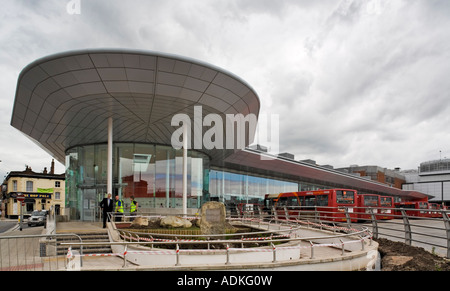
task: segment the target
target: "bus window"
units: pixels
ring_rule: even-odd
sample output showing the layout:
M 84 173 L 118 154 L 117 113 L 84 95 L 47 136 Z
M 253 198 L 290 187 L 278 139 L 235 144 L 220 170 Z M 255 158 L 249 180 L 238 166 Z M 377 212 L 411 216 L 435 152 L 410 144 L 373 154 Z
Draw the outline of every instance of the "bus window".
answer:
M 287 206 L 287 197 L 281 197 L 278 199 L 277 206 L 278 207 Z
M 380 206 L 385 207 L 392 207 L 392 198 L 388 197 L 380 197 Z
M 419 202 L 419 209 L 428 209 L 428 203 L 424 202 Z
M 377 207 L 378 205 L 378 196 L 368 195 L 366 195 L 362 198 L 364 198 L 364 206 L 368 206 Z
M 297 197 L 289 197 L 288 200 L 288 205 L 286 206 L 296 206 L 300 205 L 298 203 Z
M 328 206 L 328 195 L 317 195 L 316 198 L 316 205 L 319 206 Z
M 280 197 L 277 203 L 277 207 L 290 206 L 299 206 L 297 197 L 289 196 L 291 197 Z
M 315 206 L 315 202 L 316 198 L 315 196 L 306 196 L 304 200 L 304 206 Z
M 336 193 L 336 202 L 342 204 L 354 204 L 354 202 L 355 196 L 353 191 L 339 190 L 337 190 Z

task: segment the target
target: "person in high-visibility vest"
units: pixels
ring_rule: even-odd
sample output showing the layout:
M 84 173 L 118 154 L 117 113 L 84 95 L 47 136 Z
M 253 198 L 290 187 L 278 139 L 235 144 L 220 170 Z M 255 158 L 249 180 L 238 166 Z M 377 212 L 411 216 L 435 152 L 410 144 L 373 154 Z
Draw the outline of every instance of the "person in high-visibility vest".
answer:
M 131 204 L 130 205 L 130 211 L 131 215 L 136 215 L 136 213 L 138 209 L 138 203 L 135 199 L 134 196 L 131 196 L 130 199 Z
M 131 196 L 130 199 L 130 215 L 132 216 L 136 216 L 137 214 L 138 207 L 138 203 L 134 198 L 134 196 Z M 134 218 L 130 219 L 133 220 L 134 220 Z
M 123 215 L 124 209 L 124 205 L 123 201 L 119 198 L 119 195 L 116 195 L 115 198 L 116 202 L 115 205 L 115 209 L 116 221 L 120 221 L 122 220 L 121 217 Z

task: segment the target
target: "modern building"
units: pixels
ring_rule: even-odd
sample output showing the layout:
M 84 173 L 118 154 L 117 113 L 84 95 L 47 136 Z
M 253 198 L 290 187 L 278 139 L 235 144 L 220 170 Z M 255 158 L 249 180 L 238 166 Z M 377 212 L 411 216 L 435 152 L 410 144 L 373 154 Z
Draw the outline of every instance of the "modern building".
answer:
M 66 213 L 71 219 L 90 220 L 96 215 L 98 201 L 108 192 L 127 198 L 133 194 L 143 210 L 175 208 L 184 211 L 196 211 L 204 201 L 219 200 L 230 206 L 239 203 L 262 203 L 265 194 L 308 189 L 343 187 L 370 193 L 382 193 L 404 199 L 427 196 L 416 191 L 404 191 L 384 184 L 309 163 L 294 160 L 292 155 L 286 154 L 275 156 L 264 151 L 264 147 L 249 148 L 253 141 L 253 132 L 249 130 L 240 131 L 236 126 L 229 137 L 225 121 L 219 127 L 217 118 L 212 122 L 210 116 L 227 120 L 227 116 L 259 116 L 260 102 L 255 90 L 244 81 L 231 73 L 206 63 L 184 57 L 145 51 L 108 49 L 104 50 L 85 50 L 66 52 L 37 60 L 23 69 L 18 80 L 11 125 L 22 132 L 66 166 Z M 197 146 L 208 134 L 212 142 L 232 140 L 234 146 L 240 136 L 242 147 Z M 172 138 L 181 131 L 194 137 L 190 142 L 183 138 L 183 148 L 174 147 Z M 188 118 L 192 126 L 172 125 L 173 117 L 179 114 Z M 214 126 L 214 139 L 210 131 Z
M 441 203 L 450 207 L 450 159 L 441 159 L 439 160 L 434 160 L 421 163 L 417 170 L 409 170 L 402 173 L 406 178 L 406 182 L 401 189 L 408 191 L 418 191 L 433 196 L 430 202 Z
M 22 208 L 24 215 L 28 215 L 35 210 L 51 210 L 58 214 L 64 213 L 65 203 L 65 174 L 58 174 L 54 173 L 54 162 L 53 160 L 49 172 L 46 167 L 42 172 L 34 172 L 28 165 L 24 171 L 10 171 L 3 182 L 2 192 L 5 204 L 5 217 L 18 217 L 21 213 Z M 23 208 L 20 201 L 17 199 L 19 194 L 24 197 L 24 204 Z
M 336 170 L 361 176 L 361 177 L 369 179 L 383 183 L 396 188 L 402 189 L 402 185 L 406 182 L 405 176 L 401 173 L 399 167 L 393 170 L 385 168 L 378 166 L 365 166 L 351 165 L 351 166 L 343 168 L 336 169 Z

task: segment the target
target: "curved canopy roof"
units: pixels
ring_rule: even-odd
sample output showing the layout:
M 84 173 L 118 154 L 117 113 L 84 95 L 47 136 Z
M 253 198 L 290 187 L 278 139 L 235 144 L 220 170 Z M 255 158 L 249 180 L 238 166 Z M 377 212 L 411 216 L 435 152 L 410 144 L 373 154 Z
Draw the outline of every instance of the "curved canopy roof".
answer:
M 113 116 L 114 142 L 156 143 L 170 145 L 172 132 L 177 129 L 171 126 L 171 118 L 178 113 L 188 114 L 193 121 L 194 106 L 198 105 L 202 106 L 202 118 L 210 113 L 225 114 L 247 114 L 252 113 L 258 116 L 260 105 L 257 94 L 248 84 L 232 74 L 214 66 L 184 57 L 154 52 L 129 50 L 84 50 L 67 52 L 46 57 L 33 62 L 22 71 L 18 80 L 11 124 L 29 137 L 58 160 L 64 164 L 65 152 L 68 148 L 78 145 L 101 143 L 107 142 L 107 119 Z M 221 159 L 234 151 L 212 150 L 206 152 L 214 159 Z M 247 139 L 251 143 L 254 137 L 247 134 Z

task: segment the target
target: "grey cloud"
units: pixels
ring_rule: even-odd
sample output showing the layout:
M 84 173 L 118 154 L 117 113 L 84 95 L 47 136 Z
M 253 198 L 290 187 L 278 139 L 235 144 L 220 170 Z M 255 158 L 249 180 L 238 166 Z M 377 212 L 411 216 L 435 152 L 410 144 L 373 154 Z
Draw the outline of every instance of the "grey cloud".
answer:
M 298 1 L 294 0 L 274 1 L 249 0 L 191 1 L 143 1 L 81 0 L 81 15 L 68 15 L 65 6 L 69 1 L 22 1 L 5 1 L 0 22 L 0 69 L 8 82 L 0 82 L 4 94 L 0 99 L 9 107 L 13 102 L 16 78 L 21 69 L 34 60 L 49 54 L 72 49 L 95 47 L 123 47 L 161 51 L 193 57 L 217 65 L 238 75 L 254 87 L 261 99 L 261 111 L 280 115 L 280 138 L 282 150 L 293 152 L 297 157 L 317 159 L 318 163 L 343 166 L 353 163 L 370 163 L 388 166 L 413 167 L 430 156 L 434 149 L 441 147 L 443 152 L 449 151 L 450 136 L 446 133 L 450 118 L 448 103 L 450 65 L 450 4 L 446 1 L 419 0 L 406 2 L 386 0 Z M 17 145 L 11 141 L 1 152 L 12 156 Z M 1 124 L 9 125 L 10 116 L 0 116 Z M 13 141 L 15 133 L 0 127 Z M 28 146 L 35 152 L 42 152 L 38 147 Z

